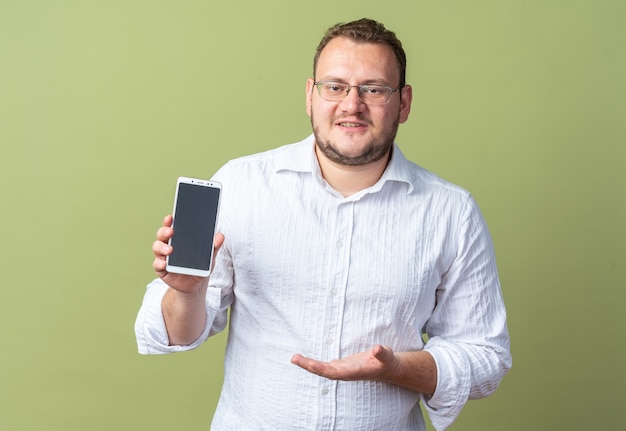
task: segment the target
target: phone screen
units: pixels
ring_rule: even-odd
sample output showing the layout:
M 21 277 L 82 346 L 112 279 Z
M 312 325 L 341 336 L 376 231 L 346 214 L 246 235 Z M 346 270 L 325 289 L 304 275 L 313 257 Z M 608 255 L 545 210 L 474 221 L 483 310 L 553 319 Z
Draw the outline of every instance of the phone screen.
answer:
M 188 180 L 191 182 L 183 182 L 179 180 L 175 206 L 173 226 L 174 234 L 170 242 L 173 249 L 172 253 L 168 258 L 168 266 L 210 272 L 213 249 L 213 242 L 221 188 L 213 183 L 200 180 Z M 181 272 L 168 268 L 172 272 Z

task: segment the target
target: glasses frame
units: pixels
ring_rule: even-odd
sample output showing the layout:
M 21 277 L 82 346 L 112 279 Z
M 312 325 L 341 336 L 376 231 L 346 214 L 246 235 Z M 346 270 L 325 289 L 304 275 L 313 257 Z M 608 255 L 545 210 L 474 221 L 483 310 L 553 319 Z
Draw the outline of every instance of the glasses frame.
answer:
M 404 84 L 400 85 L 396 88 L 393 88 L 386 85 L 378 84 L 367 84 L 351 85 L 347 83 L 340 81 L 326 81 L 314 81 L 313 84 L 317 88 L 318 94 L 321 98 L 327 101 L 336 102 L 340 102 L 344 100 L 349 94 L 352 88 L 357 88 L 358 92 L 358 96 L 362 103 L 368 104 L 379 105 L 385 105 L 389 103 L 394 93 L 397 92 L 404 87 Z M 387 100 L 381 103 L 377 103 L 365 102 L 362 97 L 364 89 L 369 87 L 378 87 L 385 88 L 389 90 L 389 94 Z M 328 99 L 322 96 L 321 85 L 323 84 L 337 84 L 346 85 L 347 87 L 345 92 L 345 96 L 341 99 Z

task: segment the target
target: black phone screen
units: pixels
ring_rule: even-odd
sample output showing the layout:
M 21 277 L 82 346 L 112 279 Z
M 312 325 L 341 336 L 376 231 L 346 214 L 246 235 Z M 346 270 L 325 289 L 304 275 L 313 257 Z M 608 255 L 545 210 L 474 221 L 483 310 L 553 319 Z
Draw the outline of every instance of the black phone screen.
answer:
M 210 268 L 213 248 L 213 244 L 220 192 L 220 188 L 184 183 L 179 183 L 173 222 L 174 234 L 171 239 L 172 253 L 169 257 L 169 265 L 208 271 Z

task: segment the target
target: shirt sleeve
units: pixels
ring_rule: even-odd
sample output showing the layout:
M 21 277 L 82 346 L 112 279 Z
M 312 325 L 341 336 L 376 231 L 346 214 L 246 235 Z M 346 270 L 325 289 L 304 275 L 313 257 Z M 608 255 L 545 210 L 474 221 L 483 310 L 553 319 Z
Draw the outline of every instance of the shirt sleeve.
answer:
M 456 242 L 456 254 L 437 291 L 437 302 L 432 315 L 426 326 L 426 332 L 429 338 L 425 348 L 434 357 L 437 368 L 437 387 L 432 397 L 423 396 L 424 405 L 436 430 L 444 430 L 454 422 L 467 400 L 485 397 L 495 391 L 501 380 L 511 367 L 510 344 L 506 321 L 506 316 L 491 238 L 486 225 L 475 202 L 470 196 L 456 234 L 451 236 L 451 240 Z
M 206 298 L 207 319 L 202 334 L 192 343 L 188 345 L 169 345 L 169 340 L 161 308 L 162 299 L 169 288 L 161 279 L 154 279 L 147 287 L 135 324 L 135 332 L 139 354 L 163 354 L 191 350 L 196 348 L 210 336 L 223 330 L 226 325 L 226 313 L 220 313 L 221 295 L 219 288 L 208 287 Z

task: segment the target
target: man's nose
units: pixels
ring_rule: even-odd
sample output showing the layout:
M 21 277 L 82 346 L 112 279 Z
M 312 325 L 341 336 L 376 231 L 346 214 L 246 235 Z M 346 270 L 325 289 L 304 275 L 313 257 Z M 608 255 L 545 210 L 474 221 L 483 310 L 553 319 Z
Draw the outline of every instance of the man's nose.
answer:
M 346 97 L 342 100 L 342 107 L 347 111 L 355 110 L 359 110 L 362 106 L 363 102 L 361 98 L 358 86 L 351 86 L 348 90 Z

